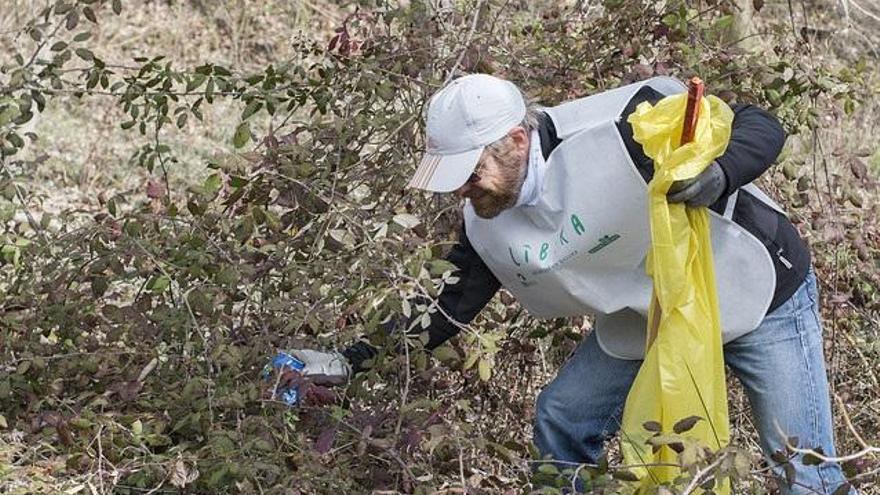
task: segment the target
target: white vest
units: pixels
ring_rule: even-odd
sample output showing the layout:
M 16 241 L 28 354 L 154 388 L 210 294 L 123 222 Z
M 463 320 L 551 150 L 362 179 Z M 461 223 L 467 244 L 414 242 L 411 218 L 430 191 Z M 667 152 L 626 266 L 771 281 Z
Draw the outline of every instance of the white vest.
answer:
M 647 187 L 627 151 L 615 123 L 631 98 L 645 84 L 665 95 L 686 91 L 686 87 L 674 78 L 658 77 L 546 109 L 562 142 L 549 155 L 539 201 L 533 206 L 520 206 L 506 210 L 492 220 L 478 217 L 469 201 L 464 209 L 468 241 L 499 280 L 533 316 L 548 318 L 594 313 L 597 317 L 596 330 L 600 345 L 610 355 L 626 359 L 641 359 L 644 354 L 646 318 L 653 283 L 645 272 L 645 261 L 650 242 Z M 731 220 L 737 194 L 732 195 L 723 216 L 710 211 L 712 241 L 724 342 L 728 342 L 755 329 L 765 316 L 775 291 L 775 271 L 769 253 L 756 237 Z M 780 212 L 780 208 L 752 184 L 742 187 Z

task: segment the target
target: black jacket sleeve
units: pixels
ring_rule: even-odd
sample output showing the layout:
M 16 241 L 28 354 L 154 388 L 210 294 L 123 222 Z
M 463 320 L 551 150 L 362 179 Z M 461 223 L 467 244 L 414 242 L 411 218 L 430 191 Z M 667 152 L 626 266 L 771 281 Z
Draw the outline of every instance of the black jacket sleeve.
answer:
M 730 141 L 724 153 L 716 159 L 727 177 L 727 189 L 719 200 L 721 202 L 740 187 L 751 182 L 761 175 L 775 160 L 779 154 L 785 141 L 785 133 L 779 121 L 769 112 L 751 105 L 735 105 L 731 107 L 734 112 Z M 626 147 L 634 163 L 645 181 L 649 182 L 653 174 L 653 161 L 645 155 L 640 144 L 634 140 L 632 127 L 627 120 L 638 104 L 647 101 L 654 104 L 664 96 L 646 85 L 632 98 L 621 115 L 617 125 Z
M 752 182 L 772 165 L 782 150 L 786 136 L 780 123 L 771 113 L 752 105 L 733 105 L 734 117 L 730 140 L 724 153 L 716 159 L 727 177 L 727 189 L 724 194 L 725 198 L 742 186 Z
M 459 240 L 445 258 L 459 269 L 454 274 L 460 278 L 456 284 L 446 285 L 438 298 L 438 304 L 442 311 L 435 311 L 431 316 L 431 324 L 424 330 L 418 325 L 410 332 L 415 333 L 427 332 L 428 336 L 427 348 L 432 350 L 459 332 L 459 327 L 445 317 L 443 312 L 459 323 L 466 324 L 473 320 L 499 289 L 501 284 L 473 248 L 467 238 L 463 225 Z M 375 356 L 378 351 L 365 341 L 359 341 L 341 353 L 349 360 L 355 372 L 363 370 L 365 361 Z M 412 321 L 400 322 L 399 327 L 408 328 Z

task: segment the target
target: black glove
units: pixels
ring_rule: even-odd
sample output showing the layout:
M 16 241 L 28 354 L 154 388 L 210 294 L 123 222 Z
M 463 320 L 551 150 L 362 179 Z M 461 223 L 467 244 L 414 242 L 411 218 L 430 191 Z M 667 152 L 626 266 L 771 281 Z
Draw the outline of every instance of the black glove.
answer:
M 706 169 L 694 178 L 674 182 L 667 193 L 667 200 L 672 203 L 686 203 L 689 207 L 706 206 L 714 204 L 721 196 L 727 187 L 727 179 L 725 174 L 718 163 L 713 161 Z

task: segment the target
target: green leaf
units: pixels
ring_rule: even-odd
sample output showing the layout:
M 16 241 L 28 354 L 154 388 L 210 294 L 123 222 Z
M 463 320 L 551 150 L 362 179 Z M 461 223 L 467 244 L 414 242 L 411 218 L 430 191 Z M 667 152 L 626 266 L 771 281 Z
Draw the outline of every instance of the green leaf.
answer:
M 229 179 L 229 185 L 234 188 L 239 188 L 249 183 L 248 179 L 244 177 L 232 175 Z
M 463 365 L 463 370 L 468 370 L 476 363 L 480 356 L 479 352 L 474 351 L 470 351 Z
M 207 76 L 202 73 L 197 73 L 191 77 L 188 81 L 186 87 L 186 92 L 191 92 L 198 88 L 207 80 Z
M 203 185 L 204 190 L 211 196 L 215 195 L 220 189 L 222 185 L 222 179 L 220 175 L 215 173 L 207 177 L 204 182 Z
M 84 31 L 74 36 L 73 41 L 76 42 L 82 42 L 87 40 L 91 37 L 91 33 L 88 31 Z
M 91 7 L 87 6 L 83 8 L 83 15 L 90 21 L 94 23 L 98 22 L 94 12 Z
M 233 145 L 237 148 L 241 148 L 246 145 L 249 141 L 251 137 L 249 125 L 247 122 L 241 122 L 238 126 L 235 132 L 233 139 Z
M 262 108 L 263 104 L 260 100 L 252 100 L 246 107 L 242 114 L 241 119 L 246 120 L 251 116 Z
M 714 24 L 714 28 L 719 31 L 722 31 L 727 29 L 732 25 L 734 20 L 733 15 L 725 15 L 716 20 Z
M 122 1 L 120 0 L 113 0 L 112 3 L 112 8 L 113 12 L 117 15 L 120 15 L 122 11 Z
M 70 3 L 62 2 L 64 1 L 58 1 L 55 6 L 55 15 L 63 15 L 69 12 L 73 9 L 74 5 Z
M 681 437 L 674 435 L 656 435 L 647 439 L 646 443 L 655 447 L 668 446 L 677 453 L 681 453 L 684 447 Z
M 74 51 L 78 57 L 85 61 L 94 61 L 94 54 L 90 50 L 83 48 L 78 48 Z
M 820 448 L 816 448 L 811 452 L 806 453 L 803 455 L 802 462 L 805 465 L 819 465 L 825 463 L 816 453 L 820 455 L 824 455 L 824 451 Z
M 624 469 L 616 470 L 612 473 L 612 477 L 617 480 L 622 481 L 631 482 L 635 482 L 639 481 L 639 477 L 631 471 Z
M 170 283 L 170 279 L 163 275 L 155 278 L 152 281 L 148 286 L 149 290 L 154 293 L 158 294 L 163 292 L 169 287 Z
M 241 277 L 240 272 L 231 266 L 227 266 L 222 269 L 216 274 L 215 279 L 216 283 L 223 285 L 230 286 L 234 286 L 240 281 Z
M 453 348 L 447 345 L 443 345 L 436 348 L 432 351 L 434 357 L 440 361 L 445 363 L 457 361 L 461 359 L 457 351 Z
M 439 259 L 437 260 L 433 260 L 427 263 L 429 271 L 432 276 L 439 276 L 446 272 L 454 272 L 458 270 L 457 266 L 447 260 L 443 259 Z
M 32 97 L 35 103 L 36 101 L 38 111 L 42 112 L 45 108 L 46 102 L 45 98 L 42 93 L 32 89 L 31 94 Z
M 205 98 L 208 103 L 213 103 L 213 97 L 215 86 L 214 78 L 209 78 L 205 91 Z
M 551 475 L 558 475 L 559 471 L 557 467 L 553 464 L 549 462 L 541 464 L 538 468 L 538 472 Z
M 55 43 L 50 47 L 51 52 L 52 51 L 60 51 L 65 49 L 69 45 L 65 42 L 63 41 L 59 41 Z
M 106 277 L 94 277 L 91 281 L 91 286 L 92 292 L 95 297 L 101 297 L 107 290 L 109 286 L 108 282 Z
M 23 148 L 25 144 L 22 138 L 18 134 L 11 132 L 5 137 L 14 147 L 19 148 Z
M 487 381 L 491 378 L 492 372 L 491 361 L 484 359 L 479 359 L 478 370 L 481 381 Z

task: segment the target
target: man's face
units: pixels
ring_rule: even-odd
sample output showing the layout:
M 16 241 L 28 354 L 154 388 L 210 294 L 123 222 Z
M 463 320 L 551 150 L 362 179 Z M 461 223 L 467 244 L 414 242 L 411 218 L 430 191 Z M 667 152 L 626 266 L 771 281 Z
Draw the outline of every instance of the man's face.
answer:
M 503 211 L 515 205 L 520 193 L 526 175 L 528 142 L 524 146 L 513 137 L 508 136 L 500 152 L 494 153 L 487 149 L 483 153 L 475 169 L 475 175 L 466 183 L 454 192 L 461 197 L 469 199 L 477 215 L 483 218 L 493 218 Z

